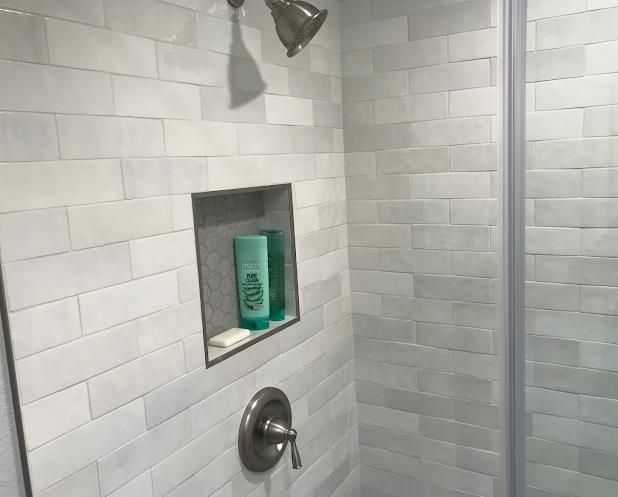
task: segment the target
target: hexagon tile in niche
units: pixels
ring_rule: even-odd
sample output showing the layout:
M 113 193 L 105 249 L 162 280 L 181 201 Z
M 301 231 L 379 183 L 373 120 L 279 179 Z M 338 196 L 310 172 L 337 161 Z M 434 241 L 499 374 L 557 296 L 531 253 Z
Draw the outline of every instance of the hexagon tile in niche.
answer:
M 298 304 L 296 284 L 296 272 L 292 209 L 292 195 L 290 185 L 276 185 L 254 188 L 193 194 L 193 209 L 199 268 L 205 344 L 211 338 L 225 331 L 239 326 L 239 314 L 234 253 L 234 238 L 239 235 L 258 234 L 264 229 L 271 228 L 282 230 L 286 235 L 286 320 L 279 323 L 271 322 L 271 327 L 263 332 L 255 333 L 249 338 L 230 349 L 216 349 L 206 346 L 208 367 L 247 347 L 248 343 L 260 340 L 298 321 Z

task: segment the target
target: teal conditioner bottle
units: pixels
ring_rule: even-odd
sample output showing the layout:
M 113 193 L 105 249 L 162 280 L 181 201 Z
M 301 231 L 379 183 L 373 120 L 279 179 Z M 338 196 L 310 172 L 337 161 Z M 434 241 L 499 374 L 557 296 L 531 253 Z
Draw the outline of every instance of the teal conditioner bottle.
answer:
M 283 321 L 285 317 L 285 235 L 283 231 L 277 230 L 263 230 L 261 234 L 267 236 L 268 250 L 269 284 L 270 294 L 270 321 Z
M 237 280 L 240 316 L 240 326 L 251 331 L 263 330 L 269 328 L 269 315 L 270 309 L 269 296 L 267 241 L 266 236 L 235 236 L 235 248 Z

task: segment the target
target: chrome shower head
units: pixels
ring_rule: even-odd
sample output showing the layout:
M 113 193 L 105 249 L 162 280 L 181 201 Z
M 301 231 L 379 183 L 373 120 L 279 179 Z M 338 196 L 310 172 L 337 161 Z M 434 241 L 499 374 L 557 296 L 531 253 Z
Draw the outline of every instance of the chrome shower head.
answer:
M 328 11 L 325 9 L 321 10 L 309 3 L 301 0 L 264 0 L 270 9 L 275 22 L 276 31 L 280 40 L 287 49 L 287 53 L 288 57 L 292 57 L 298 54 L 314 37 L 320 29 L 328 16 Z M 239 8 L 244 2 L 244 0 L 227 0 L 234 7 Z

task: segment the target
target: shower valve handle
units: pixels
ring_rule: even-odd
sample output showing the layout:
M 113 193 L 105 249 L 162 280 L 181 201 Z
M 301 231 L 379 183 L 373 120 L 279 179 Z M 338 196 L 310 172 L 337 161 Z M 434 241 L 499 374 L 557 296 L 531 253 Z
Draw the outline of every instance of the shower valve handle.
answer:
M 302 463 L 296 442 L 297 436 L 297 431 L 289 426 L 285 420 L 279 419 L 267 418 L 263 423 L 260 429 L 261 434 L 269 445 L 276 445 L 288 442 L 290 443 L 292 465 L 293 469 L 302 469 Z

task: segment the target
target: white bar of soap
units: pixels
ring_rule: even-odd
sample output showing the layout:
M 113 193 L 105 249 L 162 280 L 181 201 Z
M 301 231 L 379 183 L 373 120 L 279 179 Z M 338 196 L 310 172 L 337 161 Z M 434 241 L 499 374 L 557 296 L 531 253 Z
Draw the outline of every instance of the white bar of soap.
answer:
M 232 328 L 215 336 L 208 341 L 208 345 L 222 348 L 226 348 L 247 338 L 250 336 L 250 331 L 246 329 L 236 328 Z

